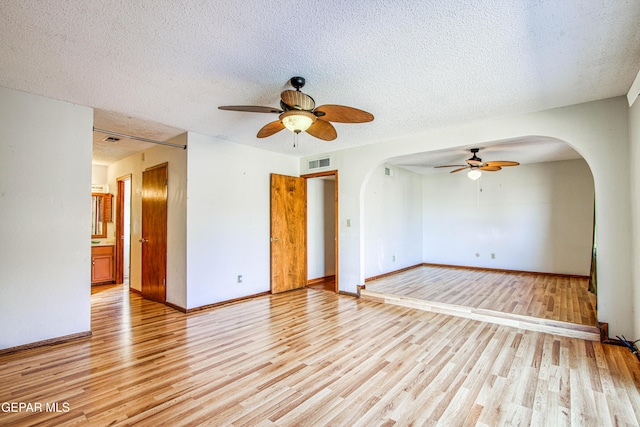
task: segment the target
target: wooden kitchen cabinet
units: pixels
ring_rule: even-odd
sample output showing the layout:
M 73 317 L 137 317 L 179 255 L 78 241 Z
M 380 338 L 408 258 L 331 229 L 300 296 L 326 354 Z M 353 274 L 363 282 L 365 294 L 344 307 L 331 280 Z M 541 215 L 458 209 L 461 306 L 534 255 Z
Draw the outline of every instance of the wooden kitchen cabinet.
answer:
M 114 260 L 115 248 L 112 244 L 111 246 L 92 246 L 91 250 L 92 250 L 91 260 L 92 264 L 91 269 L 91 285 L 96 284 L 115 283 L 115 264 Z

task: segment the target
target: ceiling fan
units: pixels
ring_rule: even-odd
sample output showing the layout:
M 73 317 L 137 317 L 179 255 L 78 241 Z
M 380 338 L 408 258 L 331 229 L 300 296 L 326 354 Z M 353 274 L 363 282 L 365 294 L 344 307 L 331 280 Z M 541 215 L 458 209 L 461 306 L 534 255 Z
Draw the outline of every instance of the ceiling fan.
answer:
M 292 77 L 289 82 L 296 90 L 285 90 L 281 94 L 280 108 L 257 106 L 220 106 L 219 109 L 224 110 L 250 112 L 271 113 L 280 114 L 279 119 L 269 123 L 260 129 L 257 135 L 258 138 L 264 138 L 272 135 L 286 128 L 297 134 L 305 132 L 317 138 L 328 141 L 334 140 L 337 136 L 336 128 L 329 122 L 350 123 L 358 123 L 369 122 L 374 119 L 373 115 L 365 111 L 347 106 L 328 104 L 315 107 L 315 102 L 312 97 L 300 91 L 305 84 L 305 79 L 301 77 Z
M 472 157 L 466 160 L 466 165 L 447 165 L 435 166 L 435 168 L 440 168 L 457 167 L 458 169 L 453 170 L 449 173 L 455 173 L 466 169 L 470 169 L 468 176 L 472 179 L 478 179 L 481 175 L 481 171 L 488 171 L 492 172 L 501 170 L 502 167 L 519 165 L 519 162 L 511 161 L 494 161 L 484 162 L 476 154 L 481 150 L 478 148 L 473 148 L 469 150 L 472 153 Z

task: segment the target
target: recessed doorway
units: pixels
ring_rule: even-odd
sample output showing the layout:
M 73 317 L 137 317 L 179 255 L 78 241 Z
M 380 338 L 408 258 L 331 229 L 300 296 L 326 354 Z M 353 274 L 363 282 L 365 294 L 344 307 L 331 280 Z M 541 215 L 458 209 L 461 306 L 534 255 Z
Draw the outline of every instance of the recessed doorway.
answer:
M 302 176 L 307 179 L 307 287 L 314 289 L 325 290 L 339 293 L 338 274 L 338 171 L 329 171 Z
M 130 270 L 131 216 L 131 174 L 117 178 L 116 225 L 116 283 L 122 283 L 127 287 L 129 286 Z

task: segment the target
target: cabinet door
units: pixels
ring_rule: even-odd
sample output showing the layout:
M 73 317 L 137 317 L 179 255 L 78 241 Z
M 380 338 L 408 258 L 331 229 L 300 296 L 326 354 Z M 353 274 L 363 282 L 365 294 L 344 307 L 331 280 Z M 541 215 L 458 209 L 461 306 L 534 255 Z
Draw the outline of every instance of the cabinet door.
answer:
M 110 256 L 101 255 L 92 257 L 92 283 L 96 283 L 107 282 L 113 281 L 113 258 L 114 257 Z

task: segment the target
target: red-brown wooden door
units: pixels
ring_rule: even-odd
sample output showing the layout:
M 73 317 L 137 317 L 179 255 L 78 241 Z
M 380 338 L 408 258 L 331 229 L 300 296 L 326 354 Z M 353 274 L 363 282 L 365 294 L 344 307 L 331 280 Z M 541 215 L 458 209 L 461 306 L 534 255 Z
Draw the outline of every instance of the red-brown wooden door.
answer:
M 307 227 L 306 206 L 307 202 L 306 187 L 306 180 L 302 178 L 272 174 L 271 179 L 271 293 L 277 293 L 305 287 L 307 280 L 306 243 L 307 235 Z
M 142 264 L 141 268 L 142 278 L 142 295 L 146 298 L 160 302 L 166 302 L 166 275 L 167 253 L 167 191 L 168 167 L 166 163 L 148 169 L 143 172 L 142 193 L 142 234 L 141 238 L 142 254 Z

